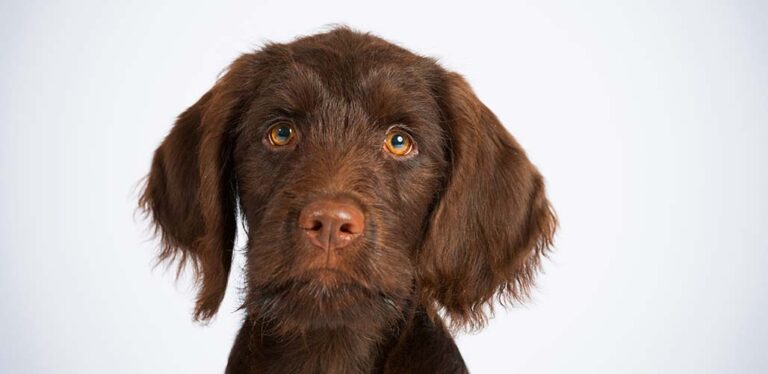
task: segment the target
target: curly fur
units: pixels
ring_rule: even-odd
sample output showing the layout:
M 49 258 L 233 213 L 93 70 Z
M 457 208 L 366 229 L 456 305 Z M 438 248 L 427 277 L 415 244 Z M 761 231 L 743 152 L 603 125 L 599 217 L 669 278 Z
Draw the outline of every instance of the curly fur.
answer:
M 227 372 L 466 372 L 465 366 L 448 330 L 481 328 L 498 300 L 503 305 L 526 300 L 542 261 L 551 246 L 558 220 L 546 197 L 543 178 L 518 144 L 460 76 L 442 68 L 432 59 L 419 56 L 371 35 L 339 28 L 284 44 L 271 44 L 237 59 L 211 89 L 181 115 L 156 152 L 140 203 L 153 221 L 161 243 L 158 260 L 192 268 L 199 289 L 194 316 L 203 322 L 216 314 L 227 286 L 240 210 L 247 231 L 244 301 L 245 320 L 230 357 Z M 317 267 L 320 255 L 296 235 L 297 212 L 315 197 L 343 196 L 364 208 L 366 224 L 365 239 L 337 258 L 337 267 L 330 271 Z M 409 160 L 396 160 L 381 153 L 385 130 L 394 123 L 410 129 L 420 153 Z M 288 120 L 299 129 L 297 144 L 282 150 L 268 149 L 261 140 L 271 123 Z

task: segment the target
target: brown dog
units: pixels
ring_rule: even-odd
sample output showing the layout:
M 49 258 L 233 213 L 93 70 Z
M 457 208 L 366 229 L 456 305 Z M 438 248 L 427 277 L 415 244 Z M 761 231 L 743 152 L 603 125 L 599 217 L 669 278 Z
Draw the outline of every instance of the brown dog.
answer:
M 272 44 L 237 59 L 215 86 L 181 116 L 156 152 L 141 203 L 153 219 L 163 244 L 159 259 L 193 264 L 199 285 L 195 317 L 206 321 L 217 312 L 225 291 L 231 264 L 239 211 L 247 227 L 245 321 L 229 357 L 227 373 L 460 373 L 468 371 L 438 311 L 447 317 L 451 328 L 481 327 L 494 300 L 521 300 L 526 296 L 556 228 L 556 218 L 546 198 L 543 180 L 520 146 L 476 96 L 460 75 L 443 70 L 433 59 L 418 56 L 374 36 L 340 28 L 327 33 L 302 38 L 288 44 Z

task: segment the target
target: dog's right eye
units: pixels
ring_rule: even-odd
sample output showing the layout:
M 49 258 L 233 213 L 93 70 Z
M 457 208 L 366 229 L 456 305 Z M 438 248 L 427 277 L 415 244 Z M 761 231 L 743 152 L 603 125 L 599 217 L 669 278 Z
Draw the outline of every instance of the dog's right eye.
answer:
M 295 137 L 296 132 L 295 128 L 291 125 L 286 123 L 279 123 L 271 127 L 268 133 L 268 138 L 271 144 L 275 146 L 284 146 L 290 143 Z
M 408 135 L 405 131 L 395 128 L 391 128 L 387 134 L 384 143 L 384 149 L 391 154 L 397 157 L 404 157 L 415 153 L 415 145 L 410 135 Z

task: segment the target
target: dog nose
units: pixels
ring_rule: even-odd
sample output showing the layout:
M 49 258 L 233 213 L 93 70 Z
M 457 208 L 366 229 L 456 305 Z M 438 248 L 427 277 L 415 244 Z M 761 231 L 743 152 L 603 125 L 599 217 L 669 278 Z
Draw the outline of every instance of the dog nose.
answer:
M 340 249 L 349 245 L 363 233 L 365 221 L 363 212 L 354 204 L 328 199 L 322 199 L 311 202 L 302 209 L 299 218 L 298 225 L 306 234 L 313 245 L 324 250 Z

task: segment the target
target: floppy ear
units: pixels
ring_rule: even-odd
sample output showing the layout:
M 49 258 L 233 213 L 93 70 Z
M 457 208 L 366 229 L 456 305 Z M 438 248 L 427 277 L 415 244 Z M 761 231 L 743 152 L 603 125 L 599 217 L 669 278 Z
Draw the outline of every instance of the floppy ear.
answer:
M 557 223 L 556 217 L 545 195 L 543 178 L 529 160 L 521 147 L 504 128 L 493 113 L 479 100 L 461 76 L 448 72 L 438 95 L 449 128 L 452 169 L 446 186 L 435 209 L 419 254 L 419 271 L 424 301 L 432 307 L 442 308 L 450 318 L 453 327 L 481 327 L 486 319 L 486 307 L 491 308 L 495 295 L 502 301 L 520 301 L 526 297 L 539 267 L 540 258 L 550 248 Z
M 233 124 L 239 120 L 249 96 L 253 94 L 252 55 L 245 55 L 234 62 L 226 73 L 214 86 L 193 105 L 180 115 L 170 133 L 156 151 L 143 193 L 140 199 L 140 205 L 151 217 L 162 242 L 162 247 L 158 257 L 160 261 L 178 262 L 180 272 L 187 263 L 191 264 L 199 290 L 194 315 L 196 320 L 206 320 L 215 315 L 224 296 L 232 259 L 232 253 L 236 231 L 236 187 L 231 156 Z

